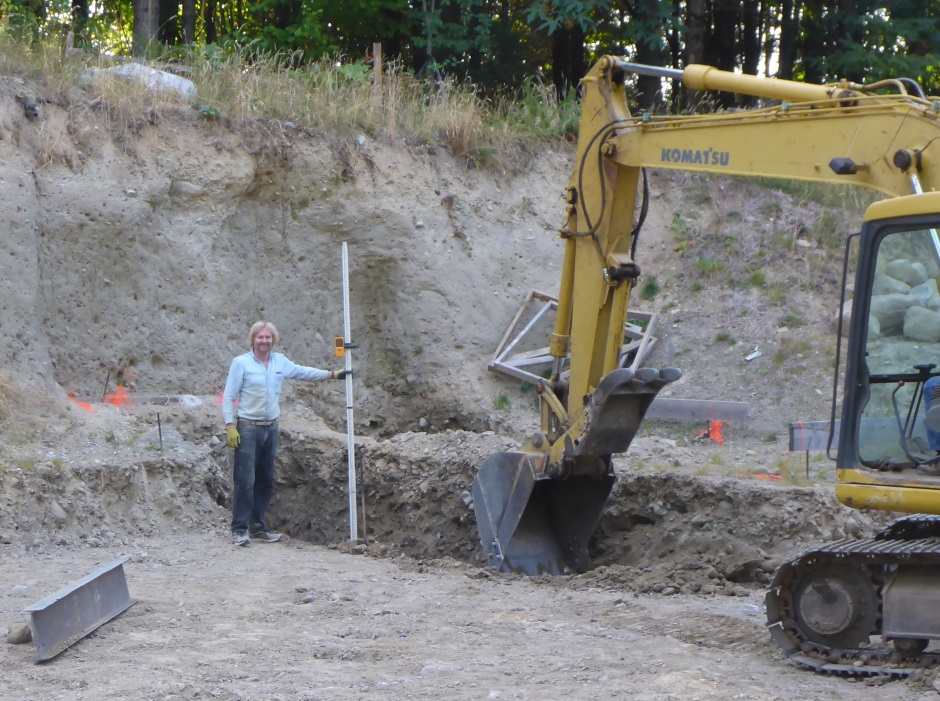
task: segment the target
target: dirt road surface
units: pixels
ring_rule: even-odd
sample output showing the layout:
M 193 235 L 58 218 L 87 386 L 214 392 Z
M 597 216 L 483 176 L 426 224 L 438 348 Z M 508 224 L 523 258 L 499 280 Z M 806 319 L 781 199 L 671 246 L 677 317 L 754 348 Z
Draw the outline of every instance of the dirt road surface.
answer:
M 235 699 L 239 700 L 388 699 L 630 699 L 638 701 L 823 700 L 884 701 L 937 698 L 925 680 L 857 681 L 814 674 L 791 665 L 773 648 L 762 625 L 762 592 L 756 589 L 740 597 L 635 595 L 577 585 L 577 578 L 546 580 L 494 574 L 450 559 L 420 565 L 409 559 L 379 559 L 293 541 L 236 548 L 226 545 L 224 530 L 170 534 L 136 541 L 132 547 L 71 551 L 63 547 L 43 554 L 5 552 L 0 587 L 0 610 L 5 620 L 47 593 L 53 583 L 75 579 L 122 555 L 131 556 L 125 567 L 134 604 L 128 611 L 47 664 L 33 664 L 33 645 L 4 646 L 0 699 Z

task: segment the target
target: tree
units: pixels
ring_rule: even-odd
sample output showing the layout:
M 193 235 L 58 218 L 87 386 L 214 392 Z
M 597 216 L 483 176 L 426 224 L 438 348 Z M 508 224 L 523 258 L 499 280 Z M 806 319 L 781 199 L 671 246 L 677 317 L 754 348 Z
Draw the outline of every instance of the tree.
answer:
M 134 15 L 133 22 L 133 39 L 132 54 L 139 57 L 145 55 L 156 39 L 159 26 L 159 0 L 133 0 Z

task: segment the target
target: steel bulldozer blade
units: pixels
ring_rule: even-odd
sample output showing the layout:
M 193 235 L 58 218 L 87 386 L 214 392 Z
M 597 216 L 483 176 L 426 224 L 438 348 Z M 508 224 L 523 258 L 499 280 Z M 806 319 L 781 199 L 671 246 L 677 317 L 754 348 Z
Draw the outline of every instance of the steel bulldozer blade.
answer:
M 475 478 L 473 488 L 474 506 L 481 542 L 489 564 L 500 571 L 536 575 L 587 571 L 590 566 L 587 543 L 598 523 L 615 478 L 611 473 L 600 477 L 574 477 L 564 480 L 536 477 L 536 466 L 542 457 L 524 453 L 505 452 L 494 454 L 486 460 Z

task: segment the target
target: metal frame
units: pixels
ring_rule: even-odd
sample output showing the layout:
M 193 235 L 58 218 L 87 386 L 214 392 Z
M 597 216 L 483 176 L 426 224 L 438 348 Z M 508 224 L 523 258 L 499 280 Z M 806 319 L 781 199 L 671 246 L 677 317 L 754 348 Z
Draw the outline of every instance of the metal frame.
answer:
M 535 326 L 548 312 L 557 310 L 559 299 L 548 294 L 533 290 L 528 293 L 499 344 L 492 360 L 488 365 L 488 369 L 523 381 L 536 383 L 545 378 L 526 369 L 531 366 L 546 365 L 554 362 L 547 346 L 532 351 L 513 353 L 513 349 L 528 335 Z M 647 322 L 645 331 L 638 324 L 626 323 L 624 329 L 624 343 L 621 350 L 621 364 L 635 352 L 634 358 L 630 364 L 621 366 L 636 370 L 653 348 L 657 339 L 652 334 L 656 321 L 656 313 L 631 311 L 628 318 Z M 523 315 L 533 302 L 544 303 L 520 331 L 518 328 Z

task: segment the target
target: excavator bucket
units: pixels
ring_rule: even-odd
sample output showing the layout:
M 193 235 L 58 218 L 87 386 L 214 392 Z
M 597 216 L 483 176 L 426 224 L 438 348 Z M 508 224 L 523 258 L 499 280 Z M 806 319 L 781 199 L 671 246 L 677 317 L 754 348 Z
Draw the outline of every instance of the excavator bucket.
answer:
M 587 571 L 591 565 L 587 544 L 599 521 L 615 479 L 609 468 L 611 454 L 625 452 L 635 436 L 649 406 L 661 388 L 681 377 L 681 372 L 673 367 L 661 370 L 620 368 L 608 374 L 585 403 L 586 420 L 584 432 L 576 442 L 566 435 L 565 457 L 574 464 L 590 465 L 589 474 L 579 474 L 576 466 L 565 479 L 549 477 L 542 468 L 546 457 L 538 453 L 504 452 L 491 455 L 479 470 L 473 486 L 474 508 L 482 545 L 490 566 L 501 571 L 537 575 Z M 608 471 L 598 477 L 597 466 Z
M 523 453 L 504 452 L 491 455 L 481 467 L 473 486 L 474 507 L 481 541 L 489 565 L 501 571 L 532 575 L 580 572 L 591 567 L 586 545 L 597 524 L 615 479 L 611 473 L 602 477 L 573 477 L 563 481 L 547 478 L 537 478 L 533 463 L 541 457 Z

